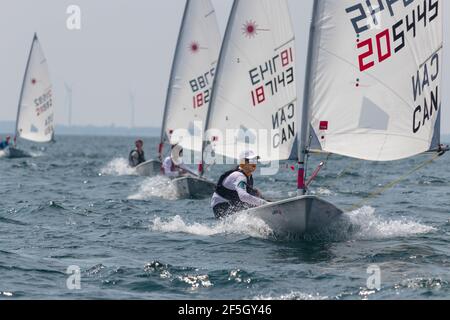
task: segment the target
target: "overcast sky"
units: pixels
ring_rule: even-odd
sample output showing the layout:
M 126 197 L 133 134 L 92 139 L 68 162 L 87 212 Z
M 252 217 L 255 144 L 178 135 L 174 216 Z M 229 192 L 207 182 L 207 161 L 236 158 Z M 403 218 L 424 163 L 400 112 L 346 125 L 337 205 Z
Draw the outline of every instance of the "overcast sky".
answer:
M 1 98 L 0 120 L 15 120 L 19 93 L 33 32 L 37 32 L 47 57 L 54 86 L 55 102 L 57 106 L 56 119 L 58 124 L 68 124 L 68 112 L 64 82 L 73 86 L 73 124 L 84 125 L 114 125 L 129 126 L 131 122 L 130 101 L 130 90 L 136 95 L 136 126 L 160 127 L 169 75 L 185 0 L 29 0 L 3 0 L 0 15 L 0 89 Z M 298 58 L 298 79 L 299 93 L 302 94 L 309 24 L 313 0 L 289 0 L 296 31 Z M 446 53 L 445 59 L 443 89 L 443 133 L 450 133 L 450 62 Z M 74 4 L 81 8 L 81 31 L 69 31 L 66 26 L 67 7 Z M 223 35 L 233 0 L 213 0 Z M 447 18 L 445 29 L 445 49 L 449 50 L 450 24 Z

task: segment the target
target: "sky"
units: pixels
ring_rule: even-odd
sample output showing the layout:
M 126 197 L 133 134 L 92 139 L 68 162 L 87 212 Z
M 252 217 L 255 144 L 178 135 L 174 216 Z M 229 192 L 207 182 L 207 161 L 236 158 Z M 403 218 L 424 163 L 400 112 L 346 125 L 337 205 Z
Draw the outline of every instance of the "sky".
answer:
M 160 128 L 171 66 L 184 7 L 184 0 L 32 0 L 3 0 L 0 12 L 0 121 L 15 121 L 21 84 L 33 33 L 37 32 L 47 58 L 54 87 L 55 102 L 57 106 L 56 119 L 57 124 L 68 124 L 68 109 L 64 84 L 71 86 L 73 91 L 73 112 L 72 121 L 73 125 L 118 126 L 131 126 L 130 92 L 135 96 L 136 119 L 135 126 Z M 309 26 L 312 9 L 312 0 L 289 0 L 297 41 L 298 80 L 299 94 L 303 94 L 303 89 Z M 443 86 L 443 109 L 442 132 L 450 134 L 450 64 L 447 53 L 445 59 Z M 233 0 L 213 0 L 221 30 L 223 35 Z M 69 30 L 65 24 L 69 16 L 66 11 L 71 4 L 81 8 L 81 30 Z M 450 23 L 448 18 L 445 22 L 444 51 L 450 49 Z

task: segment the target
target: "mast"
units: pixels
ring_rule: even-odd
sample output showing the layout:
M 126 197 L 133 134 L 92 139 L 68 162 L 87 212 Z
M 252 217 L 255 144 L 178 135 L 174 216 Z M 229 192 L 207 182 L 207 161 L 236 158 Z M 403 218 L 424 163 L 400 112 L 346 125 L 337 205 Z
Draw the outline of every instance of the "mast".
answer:
M 35 32 L 34 35 L 29 53 L 25 71 L 21 90 L 20 95 L 16 120 L 15 137 L 20 137 L 20 134 L 18 126 L 19 126 L 19 120 L 22 102 L 23 98 L 23 94 L 29 67 L 32 52 L 34 47 L 34 43 L 38 40 L 37 34 Z
M 130 94 L 129 99 L 130 97 L 131 113 L 131 120 L 130 124 L 132 129 L 135 128 L 135 97 L 133 92 L 131 90 Z
M 313 69 L 312 64 L 314 51 L 316 44 L 315 36 L 316 30 L 315 21 L 318 16 L 319 2 L 321 0 L 314 0 L 313 10 L 310 27 L 308 50 L 305 78 L 304 93 L 302 117 L 301 125 L 300 140 L 298 152 L 299 165 L 298 170 L 298 191 L 299 195 L 306 195 L 307 189 L 305 182 L 306 174 L 305 170 L 308 155 L 310 128 L 310 97 L 312 77 L 312 71 Z
M 167 93 L 164 112 L 162 125 L 161 134 L 160 144 L 158 150 L 159 159 L 162 160 L 162 155 L 165 141 L 167 116 L 168 112 L 167 112 L 169 104 L 172 94 L 173 86 L 173 82 L 175 74 L 175 65 L 179 55 L 180 47 L 180 40 L 183 34 L 185 27 L 185 22 L 187 14 L 191 1 L 192 0 L 186 0 L 185 10 L 184 11 L 180 31 L 178 36 L 175 54 L 171 69 L 169 84 L 168 88 Z
M 235 12 L 236 12 L 239 0 L 234 0 L 233 4 L 227 25 L 226 30 L 222 44 L 218 62 L 212 88 L 211 98 L 207 114 L 205 126 L 205 133 L 204 138 L 206 138 L 206 133 L 209 127 L 211 120 L 212 107 L 213 107 L 217 99 L 216 88 L 219 77 L 223 68 L 223 57 L 227 47 L 229 46 L 229 40 L 231 32 L 231 27 L 233 24 L 236 16 Z M 203 141 L 202 153 L 202 161 L 199 168 L 200 176 L 203 176 L 204 172 L 205 164 L 204 153 L 207 146 L 211 141 Z

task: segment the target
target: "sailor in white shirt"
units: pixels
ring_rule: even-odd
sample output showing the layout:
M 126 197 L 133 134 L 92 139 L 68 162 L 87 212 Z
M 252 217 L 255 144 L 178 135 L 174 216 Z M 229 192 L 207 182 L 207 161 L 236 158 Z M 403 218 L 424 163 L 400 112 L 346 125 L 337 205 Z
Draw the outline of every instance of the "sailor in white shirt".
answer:
M 222 218 L 247 209 L 261 206 L 267 204 L 267 201 L 261 199 L 261 193 L 253 187 L 253 177 L 252 175 L 256 170 L 259 157 L 252 152 L 248 151 L 243 153 L 240 158 L 240 166 L 234 170 L 227 172 L 220 178 L 215 192 L 212 198 L 211 203 L 216 218 Z
M 184 165 L 183 160 L 183 147 L 176 145 L 172 146 L 172 151 L 168 158 L 167 156 L 163 162 L 162 168 L 165 176 L 172 178 L 176 178 L 190 174 L 196 176 L 196 174 L 186 166 Z

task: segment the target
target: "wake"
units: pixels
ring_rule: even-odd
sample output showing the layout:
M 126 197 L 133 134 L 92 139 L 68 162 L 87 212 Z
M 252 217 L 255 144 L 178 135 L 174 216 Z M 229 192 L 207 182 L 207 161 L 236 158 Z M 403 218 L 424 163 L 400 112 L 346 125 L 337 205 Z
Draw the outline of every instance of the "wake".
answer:
M 183 218 L 178 215 L 174 217 L 165 219 L 160 218 L 156 218 L 151 222 L 150 229 L 153 231 L 167 233 L 183 233 L 192 235 L 209 237 L 219 235 L 243 235 L 261 239 L 268 239 L 272 237 L 273 233 L 263 220 L 252 216 L 246 213 L 238 213 L 225 219 L 216 221 L 211 223 L 187 223 Z

